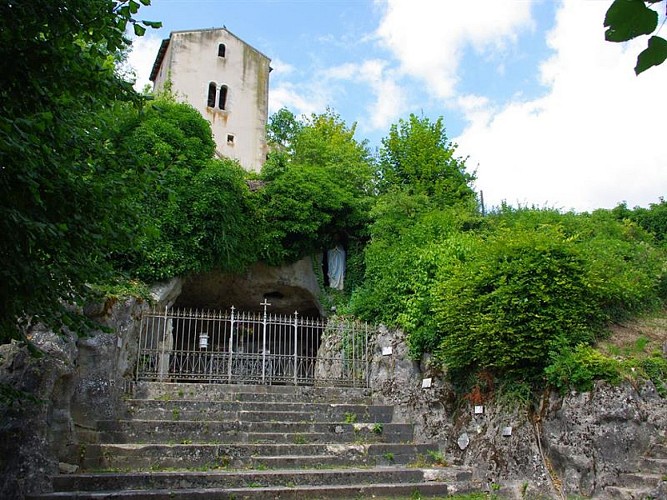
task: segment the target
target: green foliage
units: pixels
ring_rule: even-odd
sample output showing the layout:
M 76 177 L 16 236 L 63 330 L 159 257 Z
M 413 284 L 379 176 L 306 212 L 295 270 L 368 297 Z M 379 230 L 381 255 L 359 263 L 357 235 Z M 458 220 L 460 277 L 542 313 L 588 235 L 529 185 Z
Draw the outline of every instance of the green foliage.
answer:
M 607 12 L 604 20 L 605 32 L 605 40 L 613 42 L 625 42 L 643 35 L 651 35 L 658 27 L 658 13 L 649 7 L 653 4 L 660 3 L 664 0 L 614 0 Z M 654 35 L 649 38 L 647 48 L 639 54 L 634 72 L 638 75 L 651 67 L 662 64 L 667 58 L 667 39 Z
M 350 306 L 353 312 L 363 318 L 403 327 L 411 334 L 410 343 L 413 354 L 417 355 L 426 350 L 430 350 L 436 346 L 437 326 L 433 320 L 433 296 L 430 291 L 440 273 L 446 274 L 448 269 L 466 256 L 469 249 L 470 235 L 461 231 L 471 215 L 453 209 L 418 212 L 418 203 L 413 205 L 411 196 L 403 195 L 394 198 L 388 197 L 380 200 L 374 212 L 377 220 L 371 228 L 372 240 L 365 251 L 366 278 L 363 285 L 353 293 Z
M 605 36 L 606 40 L 616 42 L 622 42 L 627 41 L 641 35 L 646 35 L 651 33 L 657 28 L 658 16 L 657 12 L 649 8 L 643 0 L 615 0 L 609 8 L 605 16 L 604 25 L 606 27 Z
M 644 375 L 653 382 L 658 392 L 663 398 L 667 398 L 667 361 L 662 354 L 658 352 L 651 356 L 643 359 L 638 363 L 638 368 L 640 368 L 642 374 Z
M 446 332 L 439 344 L 437 355 L 446 365 L 455 370 L 468 370 L 472 368 L 521 373 L 531 377 L 537 376 L 546 363 L 549 350 L 564 342 L 568 345 L 592 341 L 600 323 L 595 310 L 589 308 L 589 289 L 587 285 L 584 262 L 574 244 L 566 239 L 558 227 L 547 226 L 538 230 L 500 229 L 484 239 L 478 239 L 474 254 L 465 264 L 452 268 L 452 274 L 437 286 L 435 312 L 440 331 Z
M 269 121 L 270 136 L 277 148 L 270 156 L 262 172 L 266 185 L 259 195 L 262 221 L 265 229 L 260 252 L 261 258 L 272 265 L 295 261 L 304 256 L 332 246 L 340 240 L 346 246 L 363 237 L 371 201 L 371 161 L 366 145 L 354 139 L 354 127 L 348 128 L 338 115 L 330 111 L 320 115 L 314 115 L 304 122 L 297 121 L 287 110 L 282 110 Z
M 227 160 L 209 160 L 208 165 L 195 174 L 189 173 L 172 181 L 170 197 L 158 208 L 152 231 L 139 240 L 136 273 L 144 279 L 162 279 L 178 275 L 209 270 L 214 267 L 227 271 L 240 271 L 255 259 L 254 244 L 252 239 L 253 215 L 241 167 L 234 162 Z
M 351 310 L 362 317 L 402 327 L 407 333 L 412 356 L 418 357 L 425 352 L 434 353 L 463 392 L 472 390 L 466 375 L 484 373 L 503 386 L 521 388 L 518 392 L 529 399 L 532 385 L 543 380 L 545 367 L 553 363 L 549 353 L 592 344 L 602 332 L 606 323 L 622 319 L 659 304 L 665 281 L 665 253 L 651 244 L 651 236 L 630 220 L 620 221 L 608 210 L 585 214 L 564 213 L 548 209 L 502 207 L 483 219 L 464 208 L 437 210 L 426 193 L 410 194 L 403 191 L 393 196 L 380 196 L 373 212 L 372 239 L 366 250 L 366 280 L 352 296 Z
M 352 296 L 350 306 L 352 311 L 364 318 L 404 327 L 410 334 L 410 346 L 413 356 L 437 346 L 438 328 L 433 316 L 434 300 L 432 289 L 440 274 L 446 274 L 459 260 L 464 259 L 469 247 L 469 236 L 466 231 L 479 225 L 474 193 L 470 186 L 475 176 L 466 172 L 464 161 L 455 157 L 456 148 L 446 137 L 442 119 L 433 122 L 411 115 L 408 120 L 401 120 L 393 126 L 380 151 L 376 184 L 379 195 L 372 211 L 371 240 L 365 251 L 365 282 Z
M 29 2 L 1 2 L 0 8 L 0 232 L 5 236 L 0 239 L 0 343 L 21 336 L 21 325 L 31 321 L 46 321 L 53 324 L 66 316 L 61 300 L 80 301 L 88 294 L 87 282 L 103 280 L 111 272 L 106 256 L 129 239 L 123 181 L 124 167 L 118 163 L 108 141 L 108 132 L 114 125 L 105 110 L 117 107 L 119 102 L 140 102 L 130 85 L 115 72 L 114 61 L 129 44 L 123 33 L 129 24 L 142 28 L 156 23 L 136 21 L 135 16 L 140 5 L 134 1 L 86 0 L 64 0 L 57 2 L 37 0 Z
M 592 343 L 606 322 L 621 319 L 658 304 L 658 293 L 664 278 L 664 254 L 646 242 L 647 235 L 635 226 L 616 222 L 606 213 L 580 215 L 525 209 L 497 214 L 491 217 L 488 234 L 480 236 L 477 249 L 470 258 L 437 286 L 436 317 L 442 336 L 437 356 L 454 370 L 489 369 L 508 377 L 537 379 L 549 362 L 549 352 Z
M 667 244 L 667 201 L 661 197 L 658 203 L 651 203 L 648 208 L 636 207 L 632 210 L 628 209 L 626 202 L 616 206 L 611 212 L 617 220 L 628 220 L 633 222 L 652 235 L 657 243 L 661 245 Z
M 510 410 L 518 408 L 526 408 L 539 399 L 535 393 L 536 385 L 527 381 L 514 379 L 504 378 L 499 385 L 495 394 L 495 401 L 498 406 Z
M 150 300 L 150 291 L 148 286 L 142 281 L 135 279 L 130 279 L 120 276 L 113 279 L 102 283 L 98 283 L 91 285 L 92 291 L 102 298 L 120 299 L 128 297 L 138 297 L 146 300 Z
M 304 124 L 296 118 L 294 114 L 285 108 L 284 107 L 269 117 L 267 128 L 267 140 L 273 150 L 285 151 L 293 155 L 294 151 L 293 146 L 295 139 L 300 133 L 304 127 Z
M 141 214 L 141 220 L 136 220 L 134 244 L 116 253 L 115 258 L 118 266 L 132 275 L 147 280 L 163 279 L 178 275 L 209 270 L 214 267 L 227 271 L 239 271 L 256 259 L 257 247 L 253 234 L 256 216 L 252 198 L 246 184 L 242 168 L 235 161 L 213 159 L 215 148 L 209 123 L 191 106 L 176 102 L 165 95 L 153 101 L 139 114 L 127 116 L 120 127 L 117 149 L 126 165 L 131 166 L 126 183 L 134 187 L 128 194 L 128 201 L 135 212 Z
M 474 193 L 470 185 L 475 180 L 475 175 L 465 172 L 465 161 L 455 157 L 456 145 L 450 143 L 446 135 L 442 117 L 432 123 L 427 117 L 420 118 L 412 114 L 407 120 L 401 120 L 390 128 L 389 136 L 383 139 L 379 157 L 377 186 L 381 193 L 404 190 L 411 194 L 426 194 L 440 207 L 450 206 L 465 202 L 474 201 Z
M 565 345 L 559 350 L 550 352 L 551 364 L 545 368 L 546 381 L 563 393 L 570 388 L 574 388 L 580 391 L 591 391 L 595 380 L 605 380 L 613 384 L 621 382 L 622 365 L 618 360 L 607 357 L 595 349 L 585 344 L 579 344 L 573 348 Z
M 362 222 L 354 199 L 337 183 L 334 175 L 331 171 L 318 166 L 294 165 L 287 168 L 286 172 L 268 184 L 263 192 L 265 212 L 267 223 L 267 239 L 263 257 L 270 263 L 276 264 L 295 260 L 333 244 L 334 237 L 348 228 Z

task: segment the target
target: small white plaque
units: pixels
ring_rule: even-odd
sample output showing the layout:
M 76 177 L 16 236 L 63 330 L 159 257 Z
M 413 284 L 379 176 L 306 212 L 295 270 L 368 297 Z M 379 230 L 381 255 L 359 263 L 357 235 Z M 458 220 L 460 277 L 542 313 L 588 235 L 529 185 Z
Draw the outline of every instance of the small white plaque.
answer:
M 474 408 L 474 412 L 476 415 L 483 414 L 484 412 L 484 407 L 481 405 L 475 405 Z
M 432 384 L 432 378 L 426 378 L 422 380 L 422 388 L 430 388 Z
M 388 356 L 393 354 L 393 349 L 391 346 L 387 346 L 382 348 L 382 355 L 384 356 Z
M 512 427 L 510 426 L 506 427 L 505 426 L 502 430 L 502 436 L 505 437 L 510 437 L 512 434 Z

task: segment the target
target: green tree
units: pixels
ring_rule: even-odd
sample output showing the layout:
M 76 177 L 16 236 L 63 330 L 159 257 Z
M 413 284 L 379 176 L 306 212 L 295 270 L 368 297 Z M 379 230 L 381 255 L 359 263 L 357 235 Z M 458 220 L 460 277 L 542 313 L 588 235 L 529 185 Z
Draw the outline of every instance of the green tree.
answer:
M 270 136 L 282 139 L 283 148 L 278 159 L 270 157 L 263 171 L 263 179 L 267 182 L 260 194 L 265 231 L 262 246 L 262 259 L 271 264 L 277 264 L 294 260 L 329 247 L 337 241 L 345 242 L 361 237 L 368 221 L 368 213 L 372 199 L 372 162 L 366 143 L 355 140 L 355 126 L 349 127 L 332 110 L 298 122 L 286 111 L 280 111 L 278 118 L 270 120 L 270 125 L 279 127 Z
M 285 171 L 294 154 L 294 142 L 295 138 L 302 130 L 304 126 L 303 122 L 297 119 L 293 113 L 285 108 L 282 109 L 270 116 L 267 128 L 267 139 L 270 150 L 267 159 L 262 168 L 261 174 L 263 179 L 267 181 L 273 180 Z
M 456 147 L 447 138 L 442 118 L 432 122 L 426 117 L 419 118 L 413 114 L 406 120 L 401 119 L 398 124 L 392 125 L 388 136 L 383 139 L 379 155 L 377 186 L 382 194 L 396 189 L 404 190 L 412 194 L 425 194 L 434 200 L 440 207 L 451 206 L 462 203 L 474 202 L 475 195 L 471 185 L 476 176 L 465 171 L 465 160 L 455 157 Z
M 650 7 L 661 3 L 665 0 L 614 0 L 606 13 L 604 21 L 605 30 L 605 40 L 613 42 L 625 42 L 638 37 L 652 34 L 658 29 L 659 16 L 657 11 Z M 653 66 L 661 65 L 667 58 L 667 40 L 657 35 L 652 35 L 648 40 L 647 48 L 642 51 L 638 56 L 636 65 L 634 69 L 637 75 Z M 663 4 L 663 11 L 667 3 Z
M 229 159 L 214 159 L 215 146 L 209 123 L 190 105 L 176 102 L 167 98 L 159 98 L 149 104 L 137 118 L 130 117 L 117 147 L 123 161 L 137 177 L 131 203 L 141 217 L 134 229 L 135 244 L 116 256 L 120 266 L 127 272 L 147 280 L 163 279 L 184 274 L 209 270 L 214 267 L 227 271 L 239 271 L 256 258 L 253 224 L 255 213 L 243 170 L 237 162 Z
M 636 207 L 633 209 L 629 209 L 626 203 L 621 203 L 611 210 L 612 214 L 619 220 L 628 220 L 632 221 L 654 236 L 656 241 L 663 246 L 667 243 L 667 201 L 661 197 L 658 203 L 651 203 L 648 208 Z
M 110 270 L 106 256 L 128 237 L 124 206 L 118 197 L 123 191 L 123 167 L 117 163 L 108 142 L 107 125 L 113 128 L 113 119 L 103 112 L 122 102 L 139 102 L 139 97 L 115 71 L 114 58 L 130 44 L 123 34 L 130 23 L 137 34 L 159 23 L 139 22 L 134 18 L 140 6 L 136 1 L 86 0 L 36 1 L 24 2 L 1 0 L 0 5 L 0 234 L 0 341 L 22 337 L 21 325 L 38 320 L 54 321 L 65 316 L 62 300 L 74 301 L 87 294 L 89 284 Z

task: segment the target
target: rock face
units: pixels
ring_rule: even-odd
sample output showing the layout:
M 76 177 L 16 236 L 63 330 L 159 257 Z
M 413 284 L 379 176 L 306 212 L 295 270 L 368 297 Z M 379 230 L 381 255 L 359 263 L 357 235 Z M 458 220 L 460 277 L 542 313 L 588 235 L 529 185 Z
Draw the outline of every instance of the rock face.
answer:
M 415 435 L 427 440 L 437 440 L 446 458 L 454 464 L 472 466 L 477 479 L 492 485 L 513 485 L 516 497 L 579 495 L 608 498 L 605 488 L 611 485 L 624 485 L 625 473 L 638 472 L 641 459 L 654 447 L 667 444 L 667 401 L 658 395 L 652 383 L 648 382 L 637 388 L 628 382 L 616 387 L 600 382 L 591 393 L 545 394 L 540 408 L 529 410 L 508 409 L 490 403 L 476 404 L 456 398 L 452 389 L 426 359 L 419 363 L 409 360 L 404 334 L 380 328 L 371 365 L 371 383 L 376 399 L 381 402 L 395 404 L 396 421 L 416 423 Z M 385 347 L 392 347 L 392 355 L 382 355 Z M 430 385 L 422 382 L 430 378 Z
M 261 311 L 260 304 L 266 299 L 271 305 L 268 312 L 282 314 L 292 314 L 297 310 L 302 317 L 315 317 L 325 314 L 319 302 L 320 288 L 313 266 L 321 266 L 317 259 L 307 257 L 293 264 L 280 267 L 271 267 L 261 263 L 254 264 L 244 275 L 227 274 L 214 271 L 189 277 L 183 282 L 182 290 L 176 302 L 176 307 L 219 310 L 226 310 L 233 306 L 240 310 L 251 311 Z
M 566 492 L 592 496 L 610 485 L 618 484 L 618 478 L 625 473 L 638 472 L 641 458 L 654 446 L 666 442 L 667 432 L 667 401 L 659 396 L 651 382 L 637 388 L 627 382 L 616 388 L 600 382 L 590 393 L 571 393 L 563 398 L 554 395 L 550 398 L 543 422 L 545 448 Z
M 73 472 L 77 469 L 67 462 L 87 433 L 94 432 L 95 421 L 102 418 L 114 419 L 123 409 L 121 402 L 126 384 L 132 380 L 141 312 L 149 306 L 145 302 L 133 298 L 122 301 L 114 300 L 87 307 L 85 313 L 103 326 L 81 338 L 70 332 L 59 335 L 39 325 L 27 333 L 27 338 L 46 355 L 38 358 L 31 355 L 25 345 L 15 342 L 0 346 L 0 387 L 22 392 L 0 398 L 0 499 L 20 499 L 29 494 L 47 491 L 50 486 L 47 476 L 61 472 Z M 158 306 L 172 305 L 180 290 L 180 280 L 158 284 L 153 289 L 153 298 Z
M 70 403 L 73 393 L 77 354 L 73 337 L 61 337 L 45 329 L 37 328 L 30 332 L 31 341 L 47 354 L 38 359 L 32 356 L 24 345 L 14 342 L 0 346 L 0 383 L 4 393 L 6 387 L 21 393 L 4 394 L 0 404 L 0 498 L 6 499 L 23 498 L 24 495 L 42 491 L 49 486 L 46 475 L 58 473 L 59 468 L 57 451 L 66 446 L 72 438 L 74 426 L 70 411 Z

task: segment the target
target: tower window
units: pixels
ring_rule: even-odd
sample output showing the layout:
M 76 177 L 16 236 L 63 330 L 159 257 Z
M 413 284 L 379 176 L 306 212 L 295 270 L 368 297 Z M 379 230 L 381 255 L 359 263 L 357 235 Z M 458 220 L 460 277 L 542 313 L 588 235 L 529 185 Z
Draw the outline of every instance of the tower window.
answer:
M 227 144 L 229 145 L 233 145 L 234 143 L 234 135 L 230 134 L 228 134 L 227 137 Z
M 226 47 L 224 43 L 220 43 L 218 47 L 218 57 L 224 58 L 226 54 Z
M 214 107 L 215 105 L 216 97 L 216 93 L 217 87 L 215 82 L 210 82 L 208 87 L 208 91 L 207 106 L 210 107 Z
M 228 87 L 226 85 L 222 85 L 220 89 L 218 104 L 219 109 L 224 110 L 228 109 L 227 108 Z

